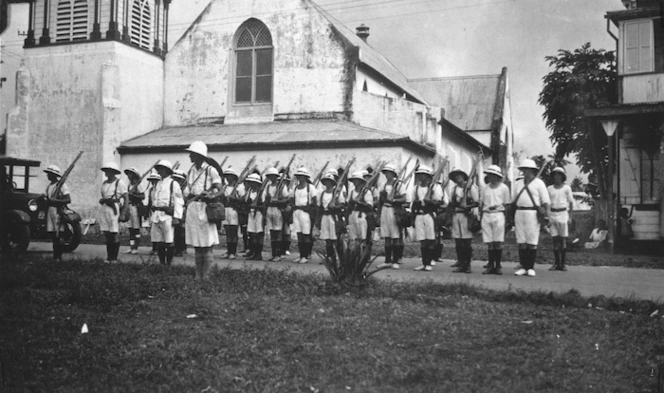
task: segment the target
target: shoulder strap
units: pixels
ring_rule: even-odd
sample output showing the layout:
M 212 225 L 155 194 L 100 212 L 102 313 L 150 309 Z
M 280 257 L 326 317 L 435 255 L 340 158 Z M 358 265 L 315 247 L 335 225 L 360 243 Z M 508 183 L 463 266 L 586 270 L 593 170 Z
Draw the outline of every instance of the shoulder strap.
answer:
M 117 197 L 117 191 L 118 187 L 119 179 L 116 179 L 115 183 L 115 187 L 113 197 Z
M 539 207 L 535 201 L 533 196 L 531 192 L 527 186 L 524 186 L 525 190 L 528 194 L 534 207 Z
M 175 180 L 171 179 L 170 188 L 169 205 L 169 207 L 173 207 L 173 193 L 174 181 Z

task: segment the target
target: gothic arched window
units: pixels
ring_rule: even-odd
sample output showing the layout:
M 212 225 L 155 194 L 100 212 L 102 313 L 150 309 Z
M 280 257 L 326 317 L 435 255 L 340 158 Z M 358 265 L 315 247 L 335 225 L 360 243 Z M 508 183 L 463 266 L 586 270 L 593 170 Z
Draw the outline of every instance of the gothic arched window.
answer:
M 241 104 L 268 103 L 272 101 L 273 55 L 273 48 L 271 35 L 267 27 L 261 22 L 255 19 L 250 19 L 241 26 L 236 33 L 235 40 L 235 79 L 234 102 Z
M 88 4 L 87 0 L 60 0 L 57 7 L 56 28 L 56 33 L 55 42 L 61 42 L 86 40 L 88 37 Z
M 151 10 L 148 0 L 134 0 L 131 9 L 130 36 L 130 42 L 142 48 L 150 50 L 151 48 Z

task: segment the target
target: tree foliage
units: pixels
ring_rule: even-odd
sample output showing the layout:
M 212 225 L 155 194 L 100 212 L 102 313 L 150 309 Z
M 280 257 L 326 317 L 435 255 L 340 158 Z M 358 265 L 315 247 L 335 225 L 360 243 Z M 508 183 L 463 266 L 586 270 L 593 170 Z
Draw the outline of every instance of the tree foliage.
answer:
M 576 176 L 578 177 L 574 177 L 570 183 L 570 186 L 573 192 L 583 192 L 584 188 L 583 179 L 582 181 L 581 177 Z
M 555 156 L 561 158 L 575 153 L 577 164 L 583 173 L 595 174 L 598 180 L 600 191 L 605 196 L 608 160 L 607 137 L 597 121 L 588 121 L 584 116 L 584 110 L 605 106 L 615 103 L 615 91 L 616 77 L 614 52 L 601 49 L 592 49 L 589 42 L 574 51 L 559 50 L 557 56 L 549 56 L 545 58 L 553 70 L 543 77 L 543 87 L 538 101 L 544 108 L 543 118 L 550 133 L 550 138 L 555 148 Z
M 544 169 L 539 177 L 548 185 L 553 184 L 551 173 L 552 169 L 558 166 L 563 167 L 563 168 L 570 164 L 570 162 L 563 158 L 559 158 L 554 155 L 549 155 L 545 157 L 544 155 L 537 155 L 530 157 L 536 164 L 538 168 L 543 168 L 541 167 L 549 162 L 554 161 Z

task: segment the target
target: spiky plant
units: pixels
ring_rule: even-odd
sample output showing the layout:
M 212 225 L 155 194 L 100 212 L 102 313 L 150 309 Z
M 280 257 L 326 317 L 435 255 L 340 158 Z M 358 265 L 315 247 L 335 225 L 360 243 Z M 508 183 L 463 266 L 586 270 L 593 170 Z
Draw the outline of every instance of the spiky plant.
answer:
M 361 242 L 349 247 L 345 241 L 337 241 L 335 248 L 335 255 L 319 254 L 333 281 L 338 282 L 344 282 L 352 284 L 362 282 L 366 280 L 372 275 L 385 268 L 374 268 L 372 271 L 371 267 L 378 256 L 371 256 L 372 246 L 371 242 Z

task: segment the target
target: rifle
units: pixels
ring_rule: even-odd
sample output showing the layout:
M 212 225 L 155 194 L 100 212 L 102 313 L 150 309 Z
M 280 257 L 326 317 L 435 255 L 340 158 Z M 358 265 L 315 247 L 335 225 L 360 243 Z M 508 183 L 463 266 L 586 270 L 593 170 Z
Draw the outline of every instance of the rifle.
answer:
M 343 184 L 344 184 L 348 177 L 349 172 L 350 168 L 355 162 L 356 158 L 352 158 L 347 164 L 342 173 L 336 186 L 335 187 L 332 200 L 332 203 L 336 204 L 337 201 L 340 195 L 343 188 Z
M 410 156 L 406 163 L 403 166 L 397 175 L 392 190 L 390 194 L 390 199 L 393 199 L 396 194 L 396 192 L 399 183 L 403 183 L 404 177 L 403 177 L 407 169 L 408 165 L 412 159 L 412 156 Z
M 291 166 L 293 162 L 296 157 L 296 154 L 293 154 L 286 167 L 285 168 L 284 172 L 280 178 L 278 183 L 276 193 L 275 195 L 278 199 L 281 194 L 284 184 L 285 180 L 287 177 L 290 171 Z
M 480 151 L 477 156 L 474 163 L 468 176 L 468 180 L 464 188 L 464 195 L 461 203 L 465 206 L 467 203 L 468 198 L 468 194 L 472 186 L 475 181 L 475 178 L 477 174 L 477 168 L 480 161 L 482 160 L 483 156 L 482 152 Z M 478 202 L 477 200 L 473 202 Z
M 177 162 L 173 165 L 172 169 L 173 171 L 178 169 L 180 165 L 180 162 L 179 161 L 175 161 Z
M 80 151 L 73 161 L 65 171 L 58 181 L 57 183 L 54 191 L 55 191 L 53 195 L 59 195 L 61 189 L 76 163 L 80 158 L 84 152 Z
M 449 162 L 447 158 L 445 158 L 439 167 L 434 173 L 432 178 L 431 183 L 428 187 L 427 191 L 425 195 L 424 199 L 428 199 L 431 198 L 431 195 L 439 177 L 441 176 L 448 162 Z
M 419 167 L 420 163 L 419 159 L 417 159 L 415 165 L 404 178 L 405 181 L 404 186 L 407 188 L 409 185 L 414 173 L 417 169 Z
M 360 191 L 358 195 L 358 197 L 362 197 L 366 192 L 366 191 L 375 186 L 375 185 L 382 170 L 386 163 L 384 162 L 380 162 L 370 177 Z
M 314 180 L 314 187 L 317 188 L 324 172 L 327 168 L 330 162 L 329 160 L 328 160 L 323 167 Z

